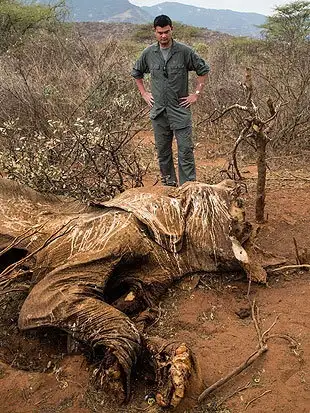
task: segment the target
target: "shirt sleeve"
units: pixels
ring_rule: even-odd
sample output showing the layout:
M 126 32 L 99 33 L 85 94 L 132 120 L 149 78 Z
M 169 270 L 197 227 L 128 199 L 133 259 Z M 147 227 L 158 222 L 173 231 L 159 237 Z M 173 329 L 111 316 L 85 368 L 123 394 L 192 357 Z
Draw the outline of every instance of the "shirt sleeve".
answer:
M 198 76 L 202 76 L 207 74 L 210 70 L 210 66 L 204 61 L 204 59 L 199 56 L 195 51 L 191 49 L 189 57 L 188 68 L 189 71 L 195 71 Z
M 147 64 L 146 57 L 146 53 L 147 52 L 143 51 L 139 59 L 136 61 L 131 73 L 132 77 L 133 77 L 136 79 L 141 79 L 145 76 L 143 75 L 150 72 Z

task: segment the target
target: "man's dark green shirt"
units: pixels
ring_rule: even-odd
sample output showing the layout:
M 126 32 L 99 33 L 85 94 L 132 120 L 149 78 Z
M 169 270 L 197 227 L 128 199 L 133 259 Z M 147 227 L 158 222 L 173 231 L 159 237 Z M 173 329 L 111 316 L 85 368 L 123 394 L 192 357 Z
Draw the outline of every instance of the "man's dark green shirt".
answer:
M 181 129 L 191 125 L 191 112 L 189 108 L 180 107 L 180 98 L 188 96 L 188 71 L 195 71 L 198 76 L 202 76 L 208 73 L 210 69 L 208 65 L 191 47 L 173 40 L 170 52 L 166 63 L 161 52 L 159 43 L 153 44 L 145 49 L 135 64 L 131 75 L 136 79 L 142 79 L 146 73 L 150 73 L 151 77 L 151 90 L 154 100 L 154 104 L 151 110 L 150 118 L 154 119 L 166 109 L 171 129 Z

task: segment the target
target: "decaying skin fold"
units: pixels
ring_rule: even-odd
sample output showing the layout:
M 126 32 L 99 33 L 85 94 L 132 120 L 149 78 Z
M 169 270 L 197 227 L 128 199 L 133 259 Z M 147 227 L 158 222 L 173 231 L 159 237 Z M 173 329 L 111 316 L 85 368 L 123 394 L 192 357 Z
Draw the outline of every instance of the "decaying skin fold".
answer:
M 234 196 L 233 188 L 229 182 L 213 185 L 194 182 L 184 184 L 181 188 L 131 189 L 110 201 L 87 206 L 72 199 L 40 194 L 15 182 L 2 179 L 0 183 L 0 246 L 2 250 L 19 239 L 17 248 L 33 255 L 31 265 L 34 286 L 23 305 L 19 317 L 19 328 L 25 330 L 40 327 L 56 327 L 66 331 L 79 341 L 85 342 L 94 349 L 105 349 L 102 363 L 93 374 L 103 383 L 107 383 L 116 394 L 123 394 L 122 400 L 128 400 L 130 393 L 130 378 L 139 358 L 147 354 L 155 370 L 159 388 L 156 400 L 161 406 L 176 406 L 182 399 L 194 365 L 190 349 L 184 342 L 173 345 L 166 343 L 158 353 L 158 340 L 145 339 L 141 322 L 134 323 L 142 312 L 152 308 L 162 294 L 175 281 L 187 274 L 202 272 L 228 271 L 243 267 L 251 279 L 265 281 L 266 275 L 260 265 L 250 259 L 251 253 L 249 246 L 243 247 L 249 242 L 251 227 L 245 220 L 243 206 Z M 7 254 L 0 255 L 0 265 L 5 268 Z M 0 279 L 7 277 L 9 273 L 3 272 Z

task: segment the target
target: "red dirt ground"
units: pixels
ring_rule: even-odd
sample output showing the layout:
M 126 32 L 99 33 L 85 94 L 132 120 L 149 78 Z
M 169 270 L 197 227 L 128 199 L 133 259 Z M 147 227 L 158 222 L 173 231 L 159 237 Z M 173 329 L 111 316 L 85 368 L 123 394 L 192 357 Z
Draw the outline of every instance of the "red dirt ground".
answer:
M 201 404 L 197 406 L 197 397 L 204 389 L 232 371 L 246 360 L 257 349 L 258 341 L 247 298 L 248 282 L 241 274 L 214 276 L 191 276 L 169 291 L 160 303 L 160 315 L 156 324 L 149 328 L 149 334 L 183 341 L 190 345 L 197 358 L 199 369 L 188 392 L 186 399 L 176 412 L 209 413 L 310 413 L 310 272 L 298 269 L 270 273 L 267 286 L 251 284 L 250 300 L 255 300 L 259 310 L 262 331 L 269 329 L 268 351 L 247 368 L 211 395 Z M 128 406 L 119 406 L 113 403 L 105 393 L 94 388 L 89 379 L 91 368 L 84 353 L 67 354 L 66 334 L 57 331 L 37 332 L 22 334 L 17 329 L 18 310 L 25 296 L 24 292 L 14 291 L 0 295 L 0 413 L 88 413 L 93 412 L 112 413 L 155 412 L 157 408 L 148 406 L 143 397 L 151 390 L 138 376 L 135 380 L 132 399 Z M 266 212 L 268 219 L 259 232 L 257 243 L 262 249 L 277 256 L 285 265 L 296 263 L 295 239 L 300 254 L 310 247 L 310 174 L 305 169 L 288 171 L 278 167 L 268 174 Z M 201 151 L 197 147 L 198 178 L 202 180 L 217 168 L 224 167 L 225 159 L 221 158 L 205 161 Z M 248 207 L 248 218 L 253 221 L 253 205 L 256 171 L 252 164 L 243 169 L 249 191 L 246 200 Z M 153 182 L 157 179 L 155 174 L 149 176 L 147 182 Z

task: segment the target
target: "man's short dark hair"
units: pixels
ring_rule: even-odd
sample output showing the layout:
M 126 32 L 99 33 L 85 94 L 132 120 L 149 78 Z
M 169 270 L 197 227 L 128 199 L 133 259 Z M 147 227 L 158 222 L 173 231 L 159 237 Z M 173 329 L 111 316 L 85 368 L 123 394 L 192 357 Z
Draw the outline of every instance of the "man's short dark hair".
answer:
M 170 26 L 172 27 L 172 22 L 170 18 L 166 15 L 160 15 L 156 17 L 155 16 L 154 23 L 154 28 L 158 27 L 157 26 L 161 27 Z

